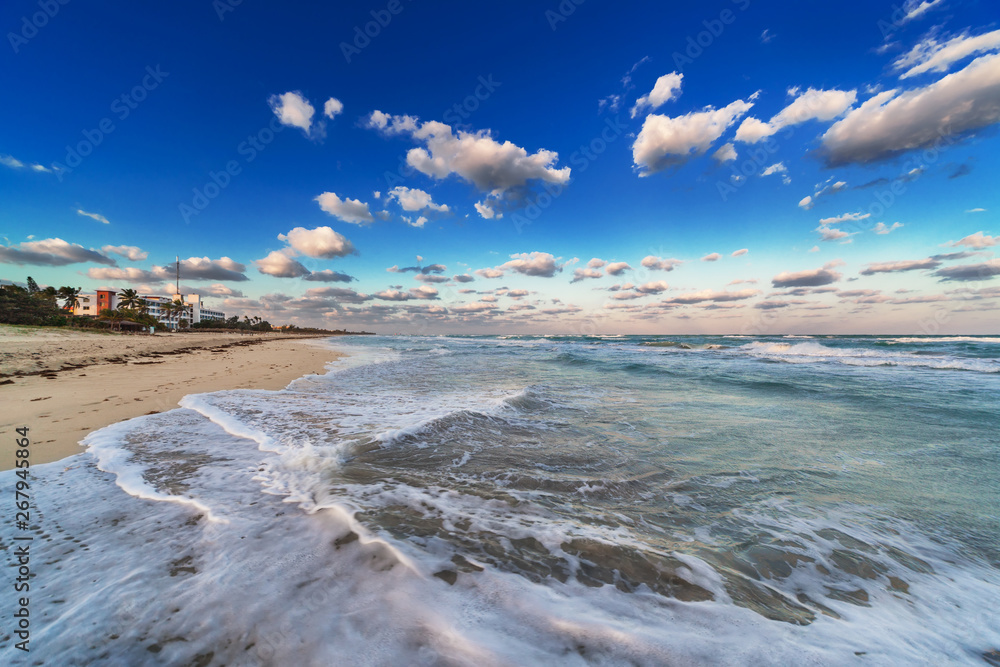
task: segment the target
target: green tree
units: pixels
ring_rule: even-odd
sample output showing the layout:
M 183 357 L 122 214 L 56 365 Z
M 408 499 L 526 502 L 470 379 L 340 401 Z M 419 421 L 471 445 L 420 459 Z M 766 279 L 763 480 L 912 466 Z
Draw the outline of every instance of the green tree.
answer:
M 144 301 L 140 298 L 136 290 L 129 288 L 124 288 L 118 295 L 120 309 L 137 310 L 141 309 L 144 305 Z
M 63 299 L 64 303 L 63 308 L 67 310 L 73 310 L 80 304 L 79 293 L 82 291 L 81 288 L 76 288 L 65 286 L 59 288 L 58 293 L 59 298 Z

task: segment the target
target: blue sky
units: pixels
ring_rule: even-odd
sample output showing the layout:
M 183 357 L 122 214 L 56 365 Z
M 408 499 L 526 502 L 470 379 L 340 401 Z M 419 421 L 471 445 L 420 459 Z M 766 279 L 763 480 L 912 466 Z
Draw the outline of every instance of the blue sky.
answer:
M 394 332 L 739 333 L 995 333 L 1000 287 L 997 123 L 1000 119 L 1000 13 L 992 3 L 940 0 L 790 4 L 745 0 L 700 3 L 557 1 L 504 3 L 344 2 L 333 5 L 224 0 L 161 5 L 14 0 L 0 9 L 2 84 L 9 100 L 0 113 L 0 279 L 22 283 L 29 274 L 42 284 L 169 291 L 175 256 L 181 256 L 182 292 L 196 291 L 228 314 L 260 315 L 269 321 Z

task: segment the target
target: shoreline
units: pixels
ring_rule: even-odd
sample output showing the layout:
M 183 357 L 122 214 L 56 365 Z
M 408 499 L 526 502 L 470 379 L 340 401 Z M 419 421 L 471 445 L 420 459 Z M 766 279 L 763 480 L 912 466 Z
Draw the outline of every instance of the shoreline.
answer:
M 326 373 L 326 364 L 344 355 L 311 343 L 316 339 L 330 338 L 326 335 L 259 334 L 254 336 L 235 334 L 170 334 L 158 336 L 113 336 L 83 332 L 45 332 L 4 330 L 0 335 L 0 351 L 3 355 L 0 394 L 5 405 L 2 432 L 13 434 L 15 428 L 28 426 L 31 443 L 31 463 L 35 465 L 54 462 L 85 451 L 78 443 L 89 433 L 121 421 L 176 408 L 185 395 L 236 389 L 280 390 L 305 375 Z M 0 460 L 0 471 L 14 468 L 13 449 Z

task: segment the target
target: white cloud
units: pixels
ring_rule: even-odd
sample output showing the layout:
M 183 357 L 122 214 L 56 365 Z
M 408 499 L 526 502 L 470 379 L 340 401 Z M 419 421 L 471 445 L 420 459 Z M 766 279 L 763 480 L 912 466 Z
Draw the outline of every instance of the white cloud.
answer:
M 907 53 L 896 59 L 893 63 L 894 70 L 905 70 L 900 76 L 900 80 L 928 72 L 944 72 L 955 62 L 971 55 L 993 51 L 1000 48 L 1000 29 L 977 36 L 970 36 L 967 32 L 944 42 L 940 42 L 932 36 L 928 36 L 918 43 Z
M 87 270 L 87 277 L 97 280 L 118 281 L 126 281 L 131 283 L 146 282 L 160 282 L 163 278 L 150 271 L 133 267 L 123 268 L 94 267 Z
M 904 4 L 902 9 L 905 13 L 901 21 L 903 23 L 919 18 L 928 11 L 933 8 L 940 6 L 944 0 L 907 0 Z
M 817 245 L 807 251 L 811 253 L 818 252 L 820 251 L 820 247 Z
M 494 217 L 503 218 L 502 214 L 498 214 L 492 206 L 485 201 L 481 202 L 477 202 L 474 204 L 475 208 L 482 218 L 487 219 L 493 219 Z
M 324 103 L 324 115 L 331 119 L 343 112 L 343 105 L 341 101 L 336 98 L 331 97 Z
M 941 262 L 932 258 L 917 260 L 911 260 L 877 263 L 871 264 L 859 274 L 868 276 L 880 273 L 889 273 L 902 272 L 923 269 L 934 269 L 941 265 Z
M 408 165 L 433 178 L 443 179 L 453 174 L 475 185 L 480 191 L 500 195 L 512 188 L 523 187 L 530 181 L 542 181 L 560 184 L 568 183 L 570 176 L 570 167 L 555 168 L 559 156 L 556 152 L 542 149 L 532 154 L 508 141 L 501 143 L 493 139 L 488 131 L 466 132 L 461 130 L 454 132 L 451 126 L 437 121 L 430 121 L 419 124 L 417 118 L 406 116 L 390 116 L 376 110 L 369 117 L 367 125 L 388 134 L 405 133 L 425 145 L 408 151 L 406 160 Z
M 884 222 L 879 222 L 874 228 L 873 230 L 876 234 L 885 235 L 890 233 L 896 229 L 900 228 L 904 226 L 901 222 L 894 222 L 891 226 L 887 226 Z
M 579 268 L 574 270 L 574 277 L 572 283 L 578 282 L 585 279 L 594 279 L 602 277 L 603 273 L 601 270 L 593 268 Z
M 830 228 L 822 225 L 815 230 L 821 234 L 821 241 L 828 242 L 837 240 L 851 236 L 850 234 L 841 230 Z
M 484 278 L 490 279 L 503 277 L 505 274 L 503 270 L 492 268 L 483 268 L 475 271 L 476 274 Z
M 783 272 L 773 278 L 772 287 L 816 287 L 830 284 L 839 280 L 843 277 L 841 273 L 831 270 L 841 264 L 839 260 L 829 263 L 818 269 L 795 272 Z
M 771 136 L 786 127 L 812 120 L 829 121 L 841 115 L 851 107 L 857 96 L 856 90 L 847 91 L 837 90 L 818 90 L 811 88 L 798 95 L 794 101 L 788 105 L 766 123 L 752 117 L 745 119 L 737 130 L 735 137 L 738 141 L 754 143 Z
M 717 253 L 711 253 L 701 258 L 701 261 L 708 262 L 715 262 L 721 258 L 721 254 Z
M 260 273 L 277 277 L 298 277 L 310 274 L 308 269 L 292 257 L 287 250 L 271 251 L 265 258 L 253 261 Z
M 676 72 L 672 72 L 658 78 L 651 92 L 640 97 L 631 111 L 631 117 L 635 118 L 645 109 L 655 110 L 667 102 L 676 99 L 680 96 L 683 74 Z
M 608 275 L 616 276 L 621 275 L 624 271 L 633 269 L 627 262 L 613 262 L 608 264 L 607 264 L 605 269 Z
M 979 57 L 964 68 L 926 86 L 901 93 L 897 90 L 883 92 L 865 102 L 831 127 L 821 138 L 827 166 L 836 166 L 854 163 L 863 164 L 885 160 L 911 150 L 933 146 L 948 137 L 967 133 L 997 123 L 1000 119 L 1000 54 Z
M 595 257 L 590 260 L 587 264 L 587 267 L 597 269 L 602 268 L 608 264 L 606 261 Z
M 131 261 L 141 261 L 148 258 L 148 252 L 142 251 L 141 248 L 134 246 L 127 246 L 123 245 L 119 246 L 106 245 L 100 249 L 105 253 L 112 253 L 126 258 Z
M 313 229 L 308 229 L 301 227 L 294 228 L 286 234 L 279 234 L 278 239 L 287 242 L 289 246 L 297 252 L 310 257 L 329 259 L 345 256 L 354 252 L 354 247 L 345 237 L 326 225 Z
M 787 169 L 783 163 L 784 162 L 778 162 L 764 169 L 761 176 L 767 176 L 775 174 L 783 173 L 787 173 Z
M 704 110 L 676 117 L 653 114 L 646 117 L 641 130 L 633 145 L 633 162 L 640 171 L 640 176 L 645 176 L 685 162 L 692 157 L 704 154 L 723 133 L 730 126 L 753 106 L 752 102 L 738 100 L 720 109 L 709 107 Z
M 723 290 L 719 291 L 707 289 L 696 292 L 680 295 L 662 302 L 665 305 L 686 305 L 707 302 L 719 303 L 720 302 L 728 302 L 748 299 L 760 294 L 761 290 L 751 289 L 747 289 L 735 291 L 727 291 Z
M 462 314 L 465 313 L 473 313 L 494 310 L 498 307 L 492 303 L 488 303 L 479 301 L 481 302 L 476 302 L 454 306 L 449 309 L 453 312 Z
M 313 133 L 312 120 L 316 109 L 297 91 L 277 95 L 273 95 L 269 98 L 268 102 L 273 112 L 283 125 L 301 128 L 308 136 Z
M 399 204 L 403 210 L 412 212 L 427 209 L 446 213 L 450 211 L 448 205 L 439 205 L 434 203 L 430 194 L 420 189 L 401 186 L 396 186 L 386 195 L 390 199 L 395 199 Z
M 954 247 L 963 246 L 979 249 L 1000 245 L 1000 236 L 995 236 L 985 235 L 983 231 L 980 231 L 965 237 L 958 241 L 949 244 Z
M 650 255 L 641 260 L 641 266 L 653 270 L 671 271 L 678 266 L 683 263 L 683 261 L 671 258 L 672 259 L 664 259 Z
M 854 212 L 856 213 L 846 213 L 832 217 L 824 218 L 819 221 L 820 225 L 828 225 L 835 224 L 846 221 L 856 221 L 866 219 L 872 215 L 869 213 Z
M 345 222 L 356 224 L 368 224 L 374 222 L 374 218 L 370 211 L 369 204 L 356 199 L 347 199 L 341 200 L 335 193 L 326 192 L 315 198 L 322 210 L 329 214 L 334 216 Z
M 180 261 L 180 272 L 182 279 L 197 280 L 249 281 L 244 273 L 246 269 L 244 265 L 224 256 L 217 260 L 213 260 L 208 257 L 192 257 Z M 174 278 L 176 271 L 176 265 L 172 263 L 165 266 L 154 266 L 153 271 L 160 279 L 170 280 Z
M 646 283 L 640 286 L 635 288 L 635 291 L 644 294 L 655 294 L 668 290 L 670 285 L 664 281 L 660 280 Z
M 967 213 L 976 213 L 985 212 L 988 210 L 984 208 L 973 208 L 965 211 Z
M 713 153 L 712 157 L 717 163 L 721 164 L 730 161 L 736 160 L 738 156 L 734 146 L 732 143 L 726 143 Z
M 0 246 L 0 263 L 8 263 L 20 265 L 61 266 L 76 263 L 93 262 L 113 266 L 117 263 L 104 254 L 77 244 L 70 243 L 58 238 L 51 238 L 42 240 L 23 242 L 16 246 Z
M 110 222 L 105 216 L 95 213 L 87 212 L 81 209 L 77 209 L 77 214 L 93 219 L 104 224 L 110 224 Z
M 731 257 L 736 257 L 745 255 L 749 252 L 748 249 L 744 248 L 743 249 L 739 249 L 731 253 Z
M 510 260 L 502 265 L 497 269 L 509 269 L 521 274 L 531 276 L 551 277 L 563 268 L 556 264 L 554 256 L 548 253 L 540 252 L 512 254 Z
M 769 29 L 765 29 L 761 34 L 759 38 L 761 42 L 765 44 L 770 42 L 774 39 L 775 35 L 771 33 Z
M 38 172 L 51 173 L 55 170 L 43 166 L 42 164 L 25 163 L 9 155 L 0 154 L 0 164 L 13 169 L 29 169 Z
M 811 195 L 808 195 L 802 198 L 798 204 L 799 207 L 807 210 L 811 209 L 814 205 L 813 198 Z

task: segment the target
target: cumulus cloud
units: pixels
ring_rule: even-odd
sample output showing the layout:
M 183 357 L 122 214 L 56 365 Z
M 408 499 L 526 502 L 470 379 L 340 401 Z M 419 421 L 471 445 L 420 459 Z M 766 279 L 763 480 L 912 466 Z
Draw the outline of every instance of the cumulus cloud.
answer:
M 870 264 L 865 270 L 861 271 L 861 275 L 874 275 L 878 273 L 894 273 L 925 269 L 934 269 L 941 265 L 941 262 L 933 258 L 928 258 L 919 260 L 908 260 Z
M 707 302 L 729 302 L 749 299 L 760 294 L 761 290 L 751 289 L 746 289 L 734 291 L 721 290 L 721 291 L 707 289 L 696 292 L 684 294 L 666 300 L 661 303 L 664 305 L 686 305 Z
M 561 271 L 562 267 L 557 265 L 554 256 L 548 253 L 540 252 L 512 254 L 510 260 L 497 268 L 502 269 L 509 269 L 524 275 L 544 277 L 553 277 L 557 271 Z
M 435 211 L 446 213 L 450 211 L 449 206 L 436 204 L 432 200 L 432 196 L 425 191 L 415 188 L 410 188 L 403 186 L 396 186 L 386 195 L 390 199 L 395 199 L 399 204 L 403 210 L 413 212 L 428 209 Z
M 100 214 L 88 212 L 81 209 L 77 209 L 77 214 L 83 216 L 88 217 L 99 222 L 103 224 L 110 224 L 110 221 L 104 216 Z
M 491 279 L 499 278 L 505 275 L 504 271 L 499 269 L 493 268 L 483 268 L 475 271 L 476 274 L 484 278 Z
M 738 156 L 734 146 L 732 143 L 725 143 L 717 150 L 712 154 L 712 158 L 718 163 L 721 164 L 730 161 L 736 160 Z
M 633 145 L 633 161 L 641 176 L 647 176 L 672 166 L 683 164 L 692 157 L 704 154 L 721 135 L 753 106 L 752 102 L 737 100 L 719 110 L 709 106 L 704 110 L 676 117 L 654 114 L 647 116 L 640 132 Z
M 979 57 L 964 68 L 926 86 L 905 91 L 889 90 L 872 97 L 835 124 L 821 137 L 827 167 L 840 166 L 848 164 L 866 164 L 885 160 L 909 151 L 933 146 L 945 138 L 972 132 L 996 123 L 1000 120 L 1000 54 Z
M 857 97 L 856 90 L 847 91 L 837 90 L 820 90 L 809 88 L 767 122 L 763 122 L 756 118 L 749 117 L 742 122 L 735 135 L 736 140 L 748 143 L 755 143 L 775 134 L 783 128 L 812 120 L 828 121 L 840 116 L 853 105 Z
M 745 255 L 749 252 L 747 248 L 742 248 L 744 249 L 739 249 L 731 253 L 731 257 L 736 257 Z
M 641 266 L 651 270 L 671 271 L 678 266 L 683 263 L 683 261 L 671 258 L 669 259 L 665 259 L 650 255 L 641 260 Z
M 301 227 L 294 228 L 287 233 L 278 235 L 278 239 L 284 241 L 297 252 L 308 257 L 328 259 L 346 256 L 355 251 L 353 244 L 342 235 L 327 226 L 323 226 L 313 229 L 308 229 Z
M 132 283 L 143 282 L 160 282 L 163 278 L 153 272 L 132 267 L 124 268 L 103 268 L 95 267 L 87 270 L 87 276 L 95 280 L 118 281 L 127 281 Z
M 887 226 L 884 222 L 880 222 L 872 229 L 876 234 L 885 235 L 890 233 L 896 229 L 900 228 L 904 226 L 903 224 L 897 221 L 892 224 L 891 226 Z
M 717 253 L 711 253 L 701 258 L 701 261 L 708 262 L 715 262 L 721 258 L 721 254 Z
M 975 281 L 991 279 L 1000 274 L 1000 259 L 994 259 L 983 263 L 970 265 L 964 265 L 939 269 L 932 274 L 939 277 L 944 281 Z
M 784 287 L 814 287 L 826 285 L 839 281 L 842 277 L 841 273 L 831 270 L 840 262 L 831 262 L 818 269 L 795 272 L 783 272 L 772 278 L 772 286 L 777 288 Z
M 392 273 L 406 273 L 410 272 L 424 274 L 440 274 L 445 272 L 447 268 L 445 265 L 435 263 L 424 266 L 410 266 L 401 268 L 397 265 L 387 268 L 386 271 Z M 418 261 L 422 261 L 423 257 L 417 256 Z
M 963 246 L 979 249 L 1000 245 L 1000 236 L 995 236 L 985 235 L 983 231 L 979 231 L 949 244 L 954 247 Z
M 314 108 L 299 91 L 293 91 L 278 95 L 272 95 L 267 102 L 275 115 L 283 125 L 301 128 L 308 137 L 314 135 L 321 127 L 314 128 L 312 121 L 315 112 Z
M 898 71 L 904 70 L 899 78 L 904 79 L 928 72 L 944 72 L 954 63 L 968 56 L 997 50 L 1000 46 L 1000 29 L 977 36 L 970 36 L 967 32 L 946 41 L 939 41 L 933 36 L 928 36 L 916 44 L 910 51 L 893 61 L 893 68 Z
M 603 272 L 599 269 L 585 268 L 579 268 L 574 270 L 574 277 L 571 283 L 575 283 L 587 279 L 595 279 L 603 276 Z
M 322 287 L 320 288 L 311 288 L 306 291 L 306 297 L 330 298 L 340 302 L 356 304 L 371 300 L 373 297 L 363 293 L 359 293 L 352 289 L 346 288 Z
M 465 283 L 472 282 L 476 279 L 472 276 L 466 274 L 464 275 L 457 275 L 453 276 L 453 280 L 458 283 Z
M 474 204 L 476 210 L 480 215 L 484 219 L 502 218 L 503 216 L 494 209 L 491 204 L 486 201 L 482 201 Z
M 667 102 L 676 99 L 680 96 L 683 74 L 676 72 L 672 72 L 658 78 L 651 92 L 640 97 L 631 111 L 631 117 L 635 118 L 645 109 L 655 110 Z
M 309 270 L 296 260 L 289 256 L 288 253 L 282 250 L 275 250 L 262 259 L 255 259 L 253 263 L 257 266 L 257 270 L 266 275 L 273 276 L 280 278 L 296 278 L 310 274 Z
M 466 313 L 474 313 L 494 310 L 498 307 L 493 303 L 483 302 L 473 302 L 468 304 L 464 304 L 451 307 L 452 312 L 463 314 Z
M 460 130 L 455 132 L 451 126 L 437 121 L 418 123 L 417 119 L 407 116 L 390 116 L 376 110 L 369 116 L 367 125 L 390 134 L 408 134 L 423 146 L 408 150 L 406 159 L 407 164 L 424 174 L 441 180 L 453 174 L 473 184 L 482 192 L 501 194 L 512 188 L 522 187 L 533 181 L 566 184 L 570 177 L 570 167 L 557 168 L 558 156 L 556 152 L 542 149 L 530 155 L 527 150 L 508 141 L 501 143 L 493 139 L 488 131 L 468 132 Z
M 343 282 L 345 283 L 354 281 L 356 279 L 348 274 L 337 272 L 328 269 L 326 270 L 313 272 L 305 276 L 304 280 L 319 282 Z
M 831 195 L 846 189 L 848 184 L 844 181 L 831 182 L 832 178 L 824 183 L 817 185 L 814 194 L 804 197 L 797 205 L 805 210 L 809 210 L 813 208 L 820 197 Z
M 605 269 L 608 275 L 616 276 L 621 275 L 624 271 L 633 269 L 627 262 L 614 262 L 606 265 Z
M 374 218 L 370 211 L 369 204 L 356 199 L 340 199 L 336 193 L 326 192 L 315 198 L 322 210 L 345 222 L 364 225 L 374 222 Z
M 0 263 L 7 263 L 20 265 L 61 266 L 77 263 L 91 262 L 113 266 L 117 265 L 115 261 L 104 254 L 95 250 L 86 248 L 78 244 L 72 244 L 59 238 L 48 238 L 50 239 L 26 241 L 14 246 L 0 246 Z
M 148 252 L 142 251 L 141 248 L 134 246 L 127 246 L 123 245 L 119 246 L 105 245 L 100 249 L 105 253 L 117 254 L 131 261 L 141 261 L 148 258 Z
M 850 236 L 850 234 L 841 230 L 827 227 L 827 226 L 822 225 L 817 227 L 815 231 L 819 232 L 821 236 L 821 241 L 829 242 L 841 239 Z
M 246 281 L 250 279 L 244 274 L 246 266 L 237 262 L 228 257 L 223 257 L 217 260 L 213 260 L 207 257 L 192 257 L 180 262 L 180 274 L 183 279 L 196 280 Z M 153 271 L 160 279 L 169 280 L 175 276 L 176 264 L 172 263 L 162 267 L 154 266 Z
M 324 103 L 324 115 L 329 118 L 333 119 L 338 115 L 343 112 L 343 105 L 341 101 L 336 98 L 331 97 Z

